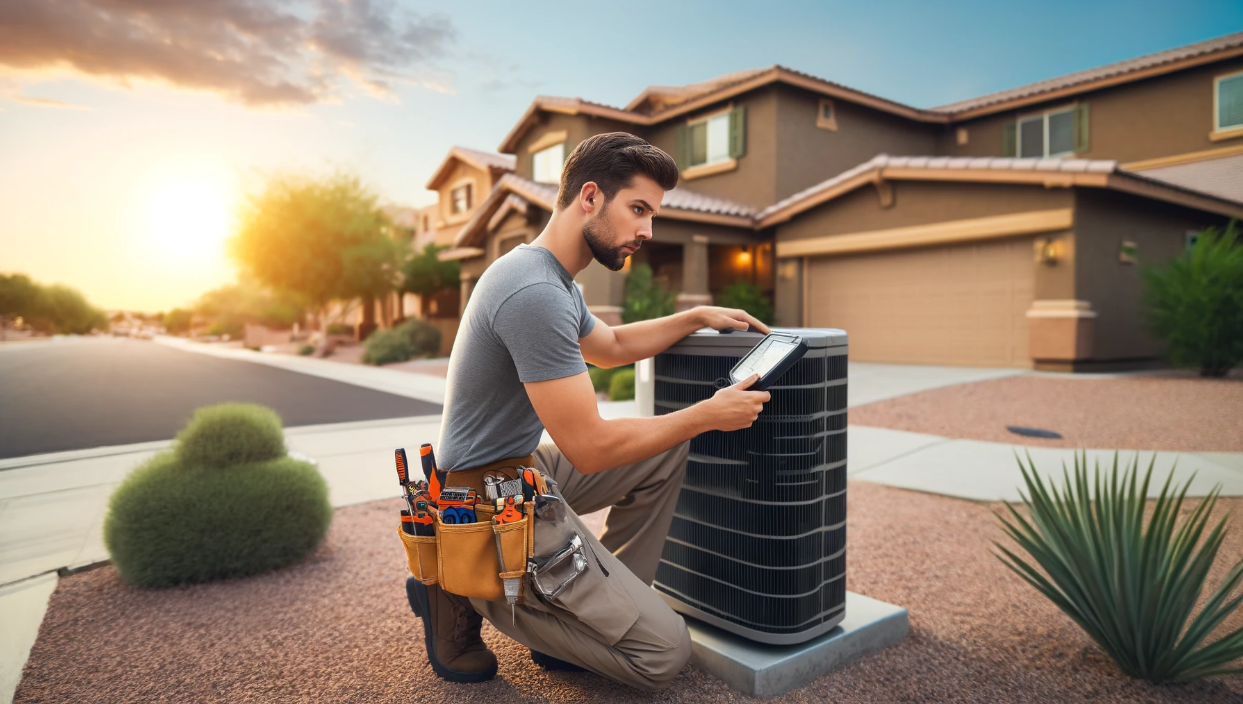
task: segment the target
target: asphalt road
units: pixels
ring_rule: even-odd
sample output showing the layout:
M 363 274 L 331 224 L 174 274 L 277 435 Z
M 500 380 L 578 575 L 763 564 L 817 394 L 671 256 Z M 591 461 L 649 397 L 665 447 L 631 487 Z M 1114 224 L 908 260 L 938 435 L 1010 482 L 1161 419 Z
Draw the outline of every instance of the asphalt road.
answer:
M 258 403 L 275 409 L 287 427 L 435 414 L 442 410 L 439 405 L 258 364 L 194 354 L 148 342 L 119 338 L 89 338 L 63 341 L 0 344 L 0 458 L 172 439 L 199 406 L 229 401 Z

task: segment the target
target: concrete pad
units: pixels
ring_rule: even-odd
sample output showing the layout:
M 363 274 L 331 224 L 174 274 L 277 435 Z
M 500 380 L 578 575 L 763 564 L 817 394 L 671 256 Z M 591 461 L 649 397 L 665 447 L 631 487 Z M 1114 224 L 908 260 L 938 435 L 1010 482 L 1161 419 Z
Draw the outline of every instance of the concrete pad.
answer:
M 854 475 L 866 470 L 939 443 L 947 442 L 947 439 L 940 436 L 874 427 L 849 425 L 847 431 L 847 475 Z
M 854 407 L 932 389 L 959 384 L 1002 378 L 1030 373 L 1028 369 L 1010 368 L 988 368 L 882 364 L 850 361 L 848 365 L 848 407 Z
M 53 573 L 35 577 L 0 587 L 0 704 L 8 704 L 12 701 L 24 667 L 36 638 L 47 607 L 48 601 L 58 582 L 57 574 Z
M 1028 452 L 1042 476 L 1058 485 L 1062 484 L 1062 466 L 1073 467 L 1075 449 L 1027 447 L 970 440 L 949 440 L 905 455 L 854 474 L 853 479 L 979 501 L 1021 501 L 1020 490 L 1024 485 L 1016 454 L 1025 457 Z M 1172 470 L 1175 486 L 1194 476 L 1188 496 L 1205 496 L 1218 484 L 1222 484 L 1222 494 L 1228 496 L 1243 495 L 1243 473 L 1235 472 L 1193 454 L 1159 452 L 1148 496 L 1155 497 Z M 1115 450 L 1087 450 L 1089 468 L 1098 464 L 1107 472 L 1113 465 Z M 1121 451 L 1119 467 L 1124 467 L 1136 454 L 1131 451 Z M 1140 452 L 1141 471 L 1145 470 L 1152 457 L 1151 452 Z
M 878 651 L 903 639 L 909 631 L 909 617 L 906 609 L 847 591 L 845 616 L 839 626 L 819 637 L 798 645 L 779 646 L 757 643 L 695 620 L 686 619 L 692 642 L 692 662 L 696 668 L 710 673 L 735 689 L 753 697 L 775 697 L 807 684 L 861 657 Z

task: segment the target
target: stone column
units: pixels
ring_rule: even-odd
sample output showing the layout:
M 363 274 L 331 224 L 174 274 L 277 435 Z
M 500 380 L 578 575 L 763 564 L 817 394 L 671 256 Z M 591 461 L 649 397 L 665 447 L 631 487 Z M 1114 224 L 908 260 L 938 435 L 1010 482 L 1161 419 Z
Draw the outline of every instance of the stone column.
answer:
M 475 282 L 474 278 L 470 274 L 462 273 L 460 276 L 460 306 L 459 313 L 461 313 L 465 308 L 473 289 Z
M 682 292 L 676 298 L 676 310 L 680 311 L 702 305 L 711 305 L 712 299 L 709 290 L 709 280 L 708 237 L 703 235 L 693 235 L 690 242 L 683 246 Z

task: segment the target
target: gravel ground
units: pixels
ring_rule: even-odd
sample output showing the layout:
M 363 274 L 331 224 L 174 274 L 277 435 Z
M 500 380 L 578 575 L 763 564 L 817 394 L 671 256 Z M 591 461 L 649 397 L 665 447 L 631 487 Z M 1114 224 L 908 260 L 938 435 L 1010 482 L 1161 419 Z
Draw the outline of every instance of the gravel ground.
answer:
M 1081 379 L 1034 376 L 1020 376 L 945 387 L 853 408 L 849 413 L 851 424 L 891 428 L 950 437 L 1039 446 L 1186 451 L 1243 452 L 1243 376 L 1237 374 L 1228 379 L 1205 379 L 1169 373 L 1104 379 Z M 1008 424 L 1056 431 L 1064 437 L 1059 440 L 1022 437 L 1005 430 Z
M 239 701 L 722 701 L 746 699 L 709 675 L 689 667 L 664 691 L 653 697 L 586 673 L 546 673 L 529 663 L 526 649 L 485 624 L 484 637 L 500 658 L 500 675 L 488 684 L 453 685 L 436 678 L 427 664 L 419 622 L 406 605 L 403 588 L 405 565 L 393 529 L 398 500 L 341 508 L 324 544 L 309 560 L 292 568 L 247 579 L 159 591 L 143 591 L 124 585 L 110 566 L 60 580 L 16 695 L 16 702 Z M 1191 685 L 1155 686 L 1126 678 L 1062 615 L 989 555 L 992 540 L 999 538 L 991 506 L 856 482 L 849 497 L 848 588 L 910 609 L 912 632 L 903 642 L 785 696 L 782 701 L 884 702 L 947 701 L 1243 702 L 1243 677 L 1218 678 Z M 1221 555 L 1232 560 L 1243 554 L 1243 530 L 1230 533 Z M 1230 499 L 1222 509 L 1240 508 L 1243 500 Z M 1226 570 L 1220 564 L 1210 580 L 1214 585 Z

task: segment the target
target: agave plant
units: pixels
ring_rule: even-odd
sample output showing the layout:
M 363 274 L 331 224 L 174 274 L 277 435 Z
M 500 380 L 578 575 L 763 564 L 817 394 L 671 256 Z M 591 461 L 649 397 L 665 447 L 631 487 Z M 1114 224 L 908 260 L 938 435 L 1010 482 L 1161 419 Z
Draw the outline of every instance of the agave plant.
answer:
M 1216 487 L 1179 526 L 1175 526 L 1191 480 L 1171 492 L 1172 471 L 1145 521 L 1146 499 L 1156 454 L 1141 481 L 1138 454 L 1124 473 L 1119 473 L 1117 453 L 1109 477 L 1103 476 L 1098 459 L 1094 479 L 1090 481 L 1085 452 L 1075 457 L 1073 478 L 1063 464 L 1064 487 L 1043 481 L 1030 457 L 1019 461 L 1028 493 L 1023 498 L 1030 518 L 1008 505 L 1009 516 L 998 514 L 1006 533 L 1034 560 L 1035 566 L 997 542 L 998 558 L 1073 619 L 1129 675 L 1155 682 L 1192 680 L 1215 675 L 1243 672 L 1243 627 L 1205 645 L 1210 634 L 1243 602 L 1243 594 L 1234 593 L 1243 580 L 1243 560 L 1234 566 L 1192 620 L 1193 611 L 1226 532 L 1225 518 L 1205 534 L 1221 486 Z

